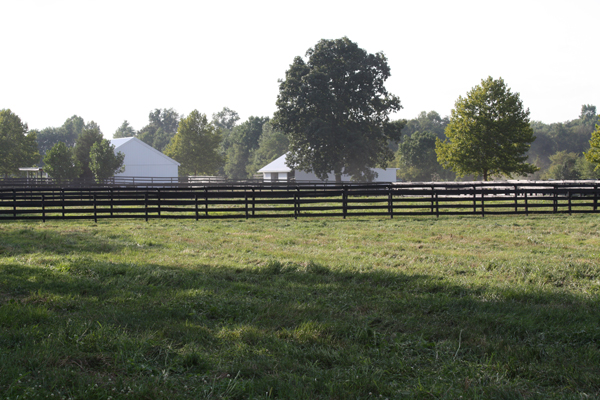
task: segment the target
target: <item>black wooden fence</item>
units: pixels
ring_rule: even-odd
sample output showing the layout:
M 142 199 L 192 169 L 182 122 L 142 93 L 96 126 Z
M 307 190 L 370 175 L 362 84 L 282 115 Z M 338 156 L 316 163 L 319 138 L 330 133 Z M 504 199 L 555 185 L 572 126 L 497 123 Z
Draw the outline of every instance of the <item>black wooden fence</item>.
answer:
M 378 216 L 433 215 L 482 215 L 548 213 L 598 213 L 599 181 L 580 181 L 567 183 L 537 182 L 500 183 L 420 183 L 352 184 L 283 184 L 263 183 L 164 186 L 160 187 L 118 186 L 62 187 L 55 185 L 28 187 L 9 187 L 0 185 L 0 220 L 32 219 L 37 220 L 70 219 L 133 218 L 189 218 L 193 219 L 226 218 L 272 218 Z

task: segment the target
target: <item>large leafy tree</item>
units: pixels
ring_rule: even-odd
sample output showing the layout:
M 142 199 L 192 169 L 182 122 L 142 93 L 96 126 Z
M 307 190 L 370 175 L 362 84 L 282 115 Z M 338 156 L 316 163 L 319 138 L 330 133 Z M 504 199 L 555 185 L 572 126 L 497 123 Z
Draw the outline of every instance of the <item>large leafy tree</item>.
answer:
M 90 168 L 90 152 L 94 144 L 103 141 L 103 136 L 97 124 L 91 121 L 84 129 L 78 138 L 74 148 L 74 153 L 76 158 L 82 167 L 82 171 L 79 177 L 89 179 L 94 178 L 94 174 Z
M 56 144 L 60 142 L 66 143 L 67 147 L 72 147 L 76 144 L 77 139 L 85 127 L 84 119 L 76 115 L 74 115 L 67 119 L 61 127 L 48 127 L 41 130 L 37 136 L 37 140 L 40 154 L 43 156 Z
M 600 170 L 600 125 L 596 123 L 595 127 L 596 129 L 592 132 L 590 140 L 589 139 L 590 149 L 584 153 L 586 159 L 590 162 L 596 165 L 595 170 Z
M 126 119 L 119 128 L 118 127 L 113 136 L 114 139 L 121 138 L 135 137 L 136 136 L 136 132 Z
M 111 177 L 116 173 L 123 172 L 125 167 L 123 166 L 125 155 L 121 152 L 115 153 L 115 146 L 110 144 L 110 140 L 102 139 L 102 140 L 93 144 L 90 151 L 90 156 L 89 167 L 95 177 L 97 182 L 102 182 Z
M 247 168 L 249 161 L 252 152 L 258 148 L 259 144 L 259 139 L 262 133 L 264 124 L 269 121 L 269 117 L 257 117 L 251 116 L 247 121 L 237 126 L 235 126 L 229 135 L 229 146 L 226 152 L 226 161 L 224 169 L 226 176 L 231 179 L 246 179 L 248 176 Z
M 221 140 L 221 135 L 216 127 L 207 121 L 206 115 L 194 110 L 186 117 L 181 119 L 177 133 L 173 138 L 165 150 L 165 154 L 174 159 L 180 163 L 179 174 L 183 176 L 188 175 L 212 175 L 223 165 L 223 157 L 218 151 L 218 147 Z
M 397 154 L 399 174 L 401 178 L 412 181 L 428 181 L 440 179 L 450 171 L 444 171 L 438 162 L 435 150 L 437 136 L 435 133 L 428 131 L 423 132 L 417 131 L 407 138 L 405 138 L 399 146 Z
M 39 161 L 39 155 L 36 136 L 35 132 L 28 132 L 28 128 L 27 124 L 22 122 L 20 118 L 9 109 L 2 109 L 0 112 L 0 173 L 6 177 L 17 172 L 19 167 L 28 167 L 32 166 Z
M 83 168 L 75 156 L 73 149 L 63 142 L 57 142 L 51 149 L 47 151 L 44 157 L 44 171 L 48 173 L 53 178 L 59 181 L 73 179 L 79 177 Z
M 389 114 L 401 109 L 400 100 L 386 90 L 384 83 L 390 76 L 390 69 L 383 53 L 370 54 L 345 37 L 337 40 L 322 40 L 306 52 L 307 61 L 297 56 L 286 72 L 286 78 L 280 84 L 274 126 L 287 134 L 290 141 L 290 151 L 286 160 L 291 168 L 314 172 L 320 179 L 325 179 L 332 170 L 339 181 L 343 172 L 356 178 L 369 180 L 375 177 L 369 167 L 384 166 L 393 159 L 393 153 L 389 146 L 389 141 L 399 141 L 401 124 L 389 124 Z
M 447 139 L 443 142 L 438 139 L 436 145 L 436 151 L 440 164 L 455 171 L 458 176 L 473 174 L 480 176 L 486 181 L 493 175 L 523 175 L 535 172 L 538 168 L 526 162 L 528 148 L 535 138 L 529 119 L 529 109 L 524 109 L 519 93 L 512 93 L 502 79 L 495 79 L 488 77 L 470 91 L 466 97 L 459 96 L 451 113 L 450 121 L 445 131 Z
M 284 133 L 274 128 L 272 123 L 269 121 L 264 124 L 262 128 L 262 132 L 258 142 L 258 148 L 251 152 L 249 159 L 250 162 L 246 168 L 249 176 L 255 174 L 258 170 L 276 159 L 287 152 L 289 148 L 289 140 Z
M 160 151 L 163 151 L 175 135 L 177 131 L 180 119 L 180 115 L 173 109 L 156 109 L 149 113 L 149 124 L 144 127 L 138 132 L 137 137 L 149 145 Z

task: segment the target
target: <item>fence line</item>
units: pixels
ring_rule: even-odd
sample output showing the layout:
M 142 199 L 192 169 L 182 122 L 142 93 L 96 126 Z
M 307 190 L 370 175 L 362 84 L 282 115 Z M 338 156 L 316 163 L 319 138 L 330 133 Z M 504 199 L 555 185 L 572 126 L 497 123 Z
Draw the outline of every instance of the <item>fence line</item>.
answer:
M 26 219 L 40 220 L 69 219 L 140 218 L 147 220 L 157 218 L 189 218 L 197 220 L 219 218 L 278 218 L 380 216 L 433 215 L 437 217 L 447 215 L 498 215 L 502 214 L 527 215 L 534 213 L 597 213 L 600 181 L 581 181 L 568 183 L 550 182 L 439 183 L 363 184 L 359 183 L 337 184 L 292 184 L 216 184 L 197 186 L 148 187 L 98 186 L 81 188 L 52 186 L 40 187 L 7 187 L 0 185 L 0 221 Z

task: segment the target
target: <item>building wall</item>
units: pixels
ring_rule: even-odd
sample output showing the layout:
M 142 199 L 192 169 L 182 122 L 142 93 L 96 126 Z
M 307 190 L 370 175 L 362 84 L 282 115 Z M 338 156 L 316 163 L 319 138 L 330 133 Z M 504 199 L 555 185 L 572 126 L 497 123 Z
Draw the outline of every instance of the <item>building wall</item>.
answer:
M 178 177 L 178 165 L 153 148 L 151 148 L 144 143 L 136 140 L 132 140 L 127 142 L 115 149 L 116 152 L 122 152 L 125 156 L 124 162 L 125 172 L 117 174 L 114 176 L 133 177 Z

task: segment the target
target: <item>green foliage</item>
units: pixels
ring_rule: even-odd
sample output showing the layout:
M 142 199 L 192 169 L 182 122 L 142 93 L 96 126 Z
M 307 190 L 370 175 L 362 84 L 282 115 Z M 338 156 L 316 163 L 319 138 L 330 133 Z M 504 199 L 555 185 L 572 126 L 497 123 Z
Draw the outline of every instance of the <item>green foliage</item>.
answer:
M 114 153 L 115 146 L 110 144 L 110 140 L 102 139 L 101 141 L 93 144 L 90 151 L 90 158 L 89 167 L 98 183 L 102 182 L 116 174 L 124 171 L 124 164 L 123 166 L 125 155 L 121 152 Z
M 218 151 L 218 147 L 221 140 L 221 136 L 218 130 L 211 124 L 207 120 L 206 115 L 194 110 L 186 117 L 181 119 L 177 133 L 173 138 L 166 149 L 165 154 L 174 159 L 180 163 L 179 172 L 180 176 L 193 175 L 213 175 L 223 163 L 223 158 Z
M 594 130 L 594 121 L 597 120 L 597 116 L 592 116 L 596 111 L 596 107 L 592 105 L 583 105 L 579 118 L 559 123 L 545 124 L 541 122 L 535 121 L 531 123 L 536 139 L 531 145 L 529 152 L 529 160 L 542 170 L 535 175 L 542 176 L 549 167 L 551 163 L 550 156 L 560 151 L 565 151 L 580 154 L 586 151 L 590 148 L 590 139 L 591 135 Z
M 590 149 L 585 154 L 585 158 L 590 162 L 596 165 L 595 169 L 600 171 L 600 125 L 596 123 L 595 127 L 596 129 L 592 132 L 591 137 L 589 141 Z
M 399 177 L 407 181 L 429 181 L 442 179 L 442 177 L 447 178 L 449 171 L 443 169 L 437 160 L 436 150 L 435 152 L 437 135 L 432 132 L 421 132 L 417 131 L 412 134 L 401 142 L 396 156 L 399 170 Z
M 75 146 L 77 139 L 85 127 L 85 123 L 82 117 L 74 115 L 67 119 L 61 127 L 48 127 L 40 131 L 37 136 L 37 140 L 39 151 L 42 157 L 57 143 L 62 142 L 71 148 Z
M 79 177 L 89 179 L 94 178 L 94 174 L 90 168 L 90 153 L 94 144 L 99 143 L 103 140 L 103 136 L 99 128 L 96 123 L 92 121 L 85 127 L 76 142 L 74 149 L 75 156 L 78 162 L 82 166 L 82 171 Z
M 9 109 L 2 109 L 0 112 L 0 173 L 6 177 L 17 173 L 19 167 L 30 167 L 36 164 L 39 160 L 40 156 L 37 147 L 37 140 L 35 132 L 28 133 L 28 128 L 27 124 L 22 122 L 20 118 Z
M 175 135 L 177 131 L 180 119 L 179 114 L 174 109 L 170 108 L 171 109 L 156 109 L 149 113 L 149 124 L 144 127 L 137 133 L 137 138 L 158 150 L 163 151 Z
M 215 127 L 224 131 L 231 131 L 235 127 L 237 122 L 240 118 L 237 112 L 228 108 L 229 107 L 224 107 L 221 111 L 217 113 L 213 113 L 212 118 L 212 123 Z
M 266 165 L 287 152 L 289 148 L 289 140 L 284 133 L 274 128 L 272 122 L 266 122 L 263 126 L 262 132 L 258 142 L 258 148 L 252 151 L 251 152 L 249 157 L 250 163 L 246 169 L 249 176 L 253 175 L 260 169 Z
M 402 122 L 389 125 L 389 114 L 401 109 L 400 100 L 386 90 L 384 84 L 390 75 L 390 69 L 383 53 L 369 54 L 345 37 L 337 40 L 322 40 L 306 52 L 307 62 L 297 56 L 287 71 L 285 80 L 280 83 L 275 123 L 276 128 L 287 134 L 290 141 L 290 151 L 287 158 L 288 165 L 294 169 L 313 172 L 322 180 L 333 171 L 338 181 L 343 173 L 348 174 L 357 179 L 369 180 L 373 178 L 370 167 L 385 166 L 394 158 L 388 142 L 399 141 Z
M 529 146 L 535 139 L 529 120 L 529 109 L 524 109 L 518 93 L 512 93 L 501 78 L 496 80 L 490 76 L 470 91 L 464 99 L 461 95 L 456 102 L 448 125 L 445 131 L 447 139 L 443 141 L 437 140 L 436 149 L 438 160 L 443 167 L 452 169 L 459 176 L 474 174 L 481 176 L 487 181 L 490 176 L 506 175 L 510 177 L 515 174 L 523 175 L 535 172 L 538 168 L 526 162 Z
M 551 164 L 547 171 L 542 175 L 542 179 L 572 180 L 580 179 L 580 175 L 578 169 L 576 168 L 577 164 L 578 156 L 576 153 L 564 151 L 559 151 L 550 157 Z
M 581 156 L 577 158 L 575 166 L 579 179 L 600 179 L 600 169 L 596 169 L 596 164 L 593 163 L 587 160 L 585 156 Z
M 115 132 L 113 135 L 113 139 L 122 138 L 134 137 L 136 136 L 136 132 L 135 131 L 128 122 L 126 119 L 122 124 Z
M 60 181 L 73 179 L 79 177 L 82 171 L 82 167 L 76 157 L 72 148 L 68 146 L 63 142 L 58 142 L 48 151 L 46 153 L 44 157 L 44 171 L 49 174 L 50 177 Z
M 226 160 L 224 170 L 227 177 L 231 179 L 244 179 L 248 178 L 247 168 L 249 163 L 251 152 L 258 148 L 259 144 L 259 139 L 262 133 L 264 124 L 269 121 L 269 117 L 257 117 L 251 116 L 247 121 L 233 128 L 228 137 L 229 145 L 226 154 Z

